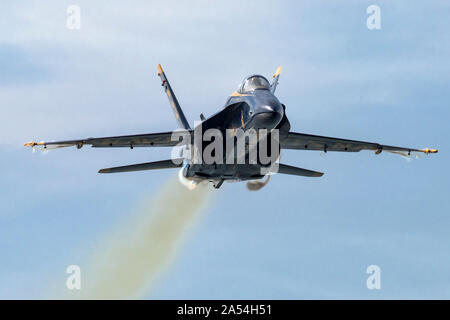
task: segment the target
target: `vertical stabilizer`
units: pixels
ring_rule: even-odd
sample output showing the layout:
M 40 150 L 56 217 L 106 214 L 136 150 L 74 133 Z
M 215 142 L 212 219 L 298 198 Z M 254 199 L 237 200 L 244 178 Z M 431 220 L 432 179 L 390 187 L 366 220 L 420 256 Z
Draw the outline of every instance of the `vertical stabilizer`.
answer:
M 169 101 L 173 110 L 179 127 L 183 129 L 190 129 L 189 123 L 188 122 L 180 106 L 176 97 L 160 64 L 158 64 L 158 76 L 160 76 L 162 83 L 162 84 L 169 99 Z
M 270 91 L 273 93 L 274 93 L 278 84 L 280 73 L 281 75 L 282 68 L 280 65 L 273 76 L 274 79 L 270 87 Z

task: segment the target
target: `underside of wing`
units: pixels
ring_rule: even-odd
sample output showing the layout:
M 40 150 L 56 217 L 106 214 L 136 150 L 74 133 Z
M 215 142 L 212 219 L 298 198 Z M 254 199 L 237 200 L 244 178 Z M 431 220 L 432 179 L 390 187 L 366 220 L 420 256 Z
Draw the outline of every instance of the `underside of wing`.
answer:
M 383 145 L 378 143 L 360 141 L 329 137 L 306 134 L 301 133 L 289 132 L 287 136 L 281 139 L 280 144 L 282 149 L 311 150 L 315 150 L 327 152 L 327 151 L 358 152 L 362 150 L 373 150 L 378 154 L 384 151 L 399 153 L 403 155 L 408 155 L 412 152 L 437 153 L 437 149 L 428 149 L 430 148 L 420 149 Z
M 75 146 L 79 149 L 85 145 L 90 145 L 93 147 L 127 147 L 131 148 L 136 147 L 170 147 L 178 145 L 183 140 L 183 136 L 189 136 L 193 132 L 190 130 L 184 130 L 182 131 L 178 131 L 158 133 L 143 134 L 135 135 L 118 136 L 95 138 L 90 138 L 73 140 L 45 142 L 47 141 L 35 142 L 33 141 L 25 143 L 25 146 L 36 147 L 41 147 L 44 149 L 51 149 L 65 147 Z
M 301 176 L 310 177 L 320 177 L 324 174 L 321 172 L 319 172 L 301 168 L 283 164 L 279 164 L 278 173 Z
M 108 173 L 129 172 L 138 171 L 151 170 L 168 169 L 173 168 L 177 168 L 181 167 L 183 159 L 175 159 L 173 160 L 166 160 L 151 162 L 136 164 L 117 167 L 107 168 L 99 170 L 99 173 Z

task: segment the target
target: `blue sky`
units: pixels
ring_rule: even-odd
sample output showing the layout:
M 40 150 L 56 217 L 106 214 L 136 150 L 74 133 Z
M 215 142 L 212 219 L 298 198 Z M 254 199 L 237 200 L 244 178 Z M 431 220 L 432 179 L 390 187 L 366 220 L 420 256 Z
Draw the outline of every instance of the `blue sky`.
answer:
M 414 147 L 438 147 L 440 153 L 408 162 L 399 156 L 366 152 L 351 154 L 285 151 L 282 162 L 326 173 L 320 180 L 278 175 L 261 192 L 249 193 L 243 184 L 225 184 L 215 195 L 214 201 L 190 234 L 177 258 L 147 298 L 450 298 L 449 211 L 450 176 L 448 172 L 449 126 L 450 31 L 448 20 L 450 5 L 447 1 L 414 2 L 406 1 L 188 1 L 139 1 L 132 3 L 104 1 L 7 1 L 2 4 L 0 24 L 0 96 L 2 117 L 0 131 L 2 154 L 0 161 L 0 298 L 40 298 L 57 279 L 64 278 L 67 264 L 80 264 L 101 236 L 129 217 L 137 205 L 160 188 L 175 172 L 165 171 L 101 176 L 96 173 L 102 167 L 166 159 L 170 149 L 98 150 L 88 148 L 58 150 L 48 154 L 32 153 L 22 146 L 25 141 L 61 139 L 165 131 L 177 127 L 156 73 L 156 65 L 161 62 L 191 123 L 203 112 L 207 116 L 217 111 L 244 76 L 258 72 L 269 77 L 280 64 L 284 67 L 276 94 L 285 105 L 294 131 Z M 370 31 L 366 28 L 366 8 L 373 3 L 381 7 L 382 30 Z M 75 31 L 66 29 L 66 6 L 76 3 L 81 9 L 82 29 Z M 373 264 L 381 266 L 382 290 L 366 289 L 366 267 Z

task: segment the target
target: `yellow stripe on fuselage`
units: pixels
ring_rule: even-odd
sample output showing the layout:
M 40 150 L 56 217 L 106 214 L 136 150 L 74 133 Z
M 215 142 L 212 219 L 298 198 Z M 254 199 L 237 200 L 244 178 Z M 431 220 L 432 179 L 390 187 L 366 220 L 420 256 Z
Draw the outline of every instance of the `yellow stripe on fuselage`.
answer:
M 230 96 L 231 97 L 240 97 L 247 96 L 251 96 L 251 94 L 242 94 L 236 91 L 235 91 L 231 93 Z

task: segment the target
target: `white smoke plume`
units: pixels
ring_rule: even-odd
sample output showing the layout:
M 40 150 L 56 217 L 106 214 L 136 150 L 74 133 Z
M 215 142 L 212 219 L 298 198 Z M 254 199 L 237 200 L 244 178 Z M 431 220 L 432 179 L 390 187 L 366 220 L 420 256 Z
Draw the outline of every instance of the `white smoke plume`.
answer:
M 132 220 L 119 225 L 117 230 L 110 234 L 102 241 L 90 261 L 85 267 L 81 266 L 82 272 L 82 289 L 76 294 L 76 298 L 87 299 L 128 299 L 141 298 L 144 294 L 149 293 L 162 273 L 169 267 L 182 243 L 187 231 L 197 219 L 211 197 L 212 189 L 210 185 L 200 184 L 193 190 L 189 190 L 173 178 L 163 187 L 161 191 L 144 204 Z M 74 298 L 71 292 L 70 298 Z

